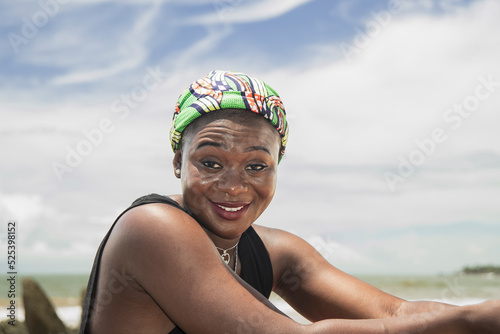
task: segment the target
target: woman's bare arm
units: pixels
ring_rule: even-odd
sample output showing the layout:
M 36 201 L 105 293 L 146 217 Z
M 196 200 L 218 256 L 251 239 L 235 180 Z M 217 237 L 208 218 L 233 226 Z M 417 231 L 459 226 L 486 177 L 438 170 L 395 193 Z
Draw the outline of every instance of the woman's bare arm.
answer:
M 414 314 L 430 312 L 437 311 L 442 311 L 446 309 L 459 307 L 458 306 L 439 302 L 429 301 L 404 301 L 397 310 L 394 316 L 405 316 Z
M 255 226 L 256 230 L 260 235 L 269 251 L 273 265 L 275 281 L 275 291 L 302 315 L 313 322 L 326 319 L 338 318 L 347 319 L 359 319 L 382 318 L 406 314 L 405 301 L 382 291 L 334 267 L 318 252 L 308 243 L 299 237 L 287 232 L 260 226 Z
M 335 328 L 334 331 L 330 332 L 326 329 L 325 333 L 347 333 L 368 334 L 378 333 L 391 334 L 402 333 L 411 334 L 415 333 L 422 334 L 467 334 L 471 333 L 484 334 L 489 334 L 500 333 L 500 300 L 495 300 L 476 305 L 464 307 L 448 308 L 446 310 L 415 314 L 409 316 L 379 319 L 359 320 L 326 320 L 316 324 L 322 324 L 327 328 L 331 326 Z
M 387 319 L 355 320 L 326 320 L 308 325 L 301 325 L 275 311 L 257 299 L 251 291 L 251 287 L 244 288 L 221 261 L 218 253 L 210 240 L 201 227 L 190 217 L 181 211 L 169 206 L 160 204 L 152 204 L 131 210 L 124 216 L 113 232 L 119 240 L 116 251 L 122 255 L 117 260 L 124 264 L 126 273 L 137 282 L 151 296 L 170 319 L 187 333 L 345 333 L 414 333 L 475 333 L 467 329 L 466 324 L 473 323 L 473 317 L 465 317 L 466 309 L 421 314 L 416 316 Z M 470 312 L 480 319 L 490 319 L 482 312 Z M 490 326 L 498 331 L 500 324 L 491 321 Z M 493 310 L 498 313 L 500 306 L 494 303 Z
M 457 314 L 464 311 L 456 306 L 443 303 L 422 301 L 409 302 L 386 293 L 339 270 L 326 261 L 312 246 L 297 236 L 284 231 L 258 226 L 254 226 L 270 251 L 275 275 L 275 290 L 301 314 L 312 321 L 337 318 L 352 319 L 399 318 L 395 320 L 383 320 L 382 324 L 388 321 L 390 326 L 409 325 L 411 321 L 419 321 L 423 319 L 434 319 L 438 322 L 446 323 L 445 319 L 437 320 L 441 317 L 455 317 L 455 323 L 460 322 Z M 350 326 L 353 322 L 344 322 Z M 478 306 L 479 311 L 485 306 Z M 362 322 L 371 324 L 368 320 Z M 428 330 L 434 330 L 431 325 Z

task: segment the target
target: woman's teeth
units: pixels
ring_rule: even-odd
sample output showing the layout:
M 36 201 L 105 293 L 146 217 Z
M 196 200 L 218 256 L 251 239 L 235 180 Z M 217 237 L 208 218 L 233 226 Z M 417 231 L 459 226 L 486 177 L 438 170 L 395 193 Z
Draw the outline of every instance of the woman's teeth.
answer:
M 237 207 L 231 208 L 222 206 L 218 204 L 217 205 L 217 206 L 226 211 L 231 212 L 235 212 L 241 210 L 244 206 Z

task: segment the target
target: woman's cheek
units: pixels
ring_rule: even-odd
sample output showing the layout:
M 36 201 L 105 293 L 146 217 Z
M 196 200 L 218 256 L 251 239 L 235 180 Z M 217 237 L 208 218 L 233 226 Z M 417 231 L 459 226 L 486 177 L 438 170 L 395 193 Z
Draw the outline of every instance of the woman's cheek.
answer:
M 195 177 L 191 174 L 187 175 L 184 175 L 182 185 L 182 190 L 184 201 L 188 208 L 192 213 L 197 214 L 203 209 L 203 201 L 202 192 L 200 188 L 200 182 L 197 177 Z
M 268 202 L 269 201 L 273 198 L 275 192 L 276 186 L 276 178 L 274 177 L 264 177 L 257 182 L 254 187 L 261 198 L 265 198 Z
M 214 178 L 213 175 L 200 175 L 199 170 L 195 168 L 186 173 L 183 182 L 183 187 L 184 201 L 188 206 L 191 212 L 195 214 L 200 214 L 204 209 L 205 211 L 209 201 L 213 196 L 215 190 L 213 186 L 214 182 Z

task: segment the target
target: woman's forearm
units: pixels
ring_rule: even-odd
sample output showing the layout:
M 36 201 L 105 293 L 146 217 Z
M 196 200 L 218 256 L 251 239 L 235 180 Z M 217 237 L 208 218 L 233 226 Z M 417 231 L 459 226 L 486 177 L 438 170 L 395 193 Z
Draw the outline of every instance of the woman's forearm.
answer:
M 438 311 L 443 311 L 450 308 L 455 308 L 458 306 L 439 302 L 427 301 L 404 301 L 401 305 L 397 310 L 396 314 L 394 316 L 400 317 L 401 316 L 406 316 L 421 313 L 431 312 Z
M 472 333 L 469 329 L 465 316 L 466 310 L 458 308 L 458 309 L 422 313 L 406 316 L 390 318 L 359 320 L 346 320 L 338 319 L 321 321 L 310 325 L 312 329 L 311 333 L 318 333 L 367 334 L 399 334 L 403 333 L 410 334 L 468 334 Z
M 471 334 L 475 333 L 488 334 L 496 334 L 500 333 L 500 300 L 493 300 L 484 303 L 462 307 L 453 307 L 443 306 L 443 310 L 390 318 L 362 320 L 325 320 L 312 324 L 310 333 L 331 333 L 354 334 L 399 334 L 403 333 L 410 334 Z

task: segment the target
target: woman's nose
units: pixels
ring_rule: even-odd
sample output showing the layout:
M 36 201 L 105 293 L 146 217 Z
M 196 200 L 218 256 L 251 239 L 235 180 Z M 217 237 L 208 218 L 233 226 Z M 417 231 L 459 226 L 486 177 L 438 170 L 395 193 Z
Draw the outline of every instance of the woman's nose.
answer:
M 244 176 L 236 170 L 232 169 L 227 169 L 221 176 L 221 178 L 218 183 L 219 191 L 224 192 L 232 196 L 236 196 L 243 193 L 247 191 L 248 187 L 247 183 Z

